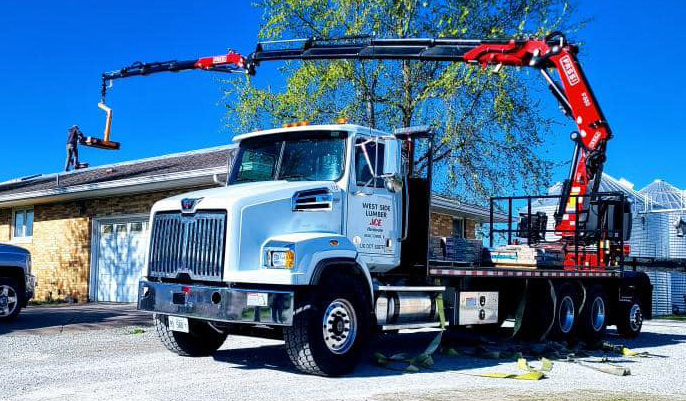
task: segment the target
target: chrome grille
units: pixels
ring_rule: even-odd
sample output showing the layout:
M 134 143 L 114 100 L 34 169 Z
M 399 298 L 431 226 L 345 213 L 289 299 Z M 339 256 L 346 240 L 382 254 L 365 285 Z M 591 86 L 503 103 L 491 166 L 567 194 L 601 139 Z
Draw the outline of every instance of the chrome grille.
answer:
M 204 211 L 199 211 L 193 214 L 182 214 L 178 212 L 166 213 L 157 213 L 154 218 L 151 234 L 151 243 L 149 259 L 149 275 L 153 277 L 177 278 L 180 273 L 188 273 L 192 279 L 205 280 L 221 280 L 224 265 L 226 224 L 226 212 Z

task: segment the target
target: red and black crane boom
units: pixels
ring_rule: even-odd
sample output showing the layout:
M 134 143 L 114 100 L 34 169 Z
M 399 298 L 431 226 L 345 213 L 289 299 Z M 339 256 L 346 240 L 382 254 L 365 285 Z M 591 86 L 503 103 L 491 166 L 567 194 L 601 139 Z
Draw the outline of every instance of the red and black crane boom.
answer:
M 117 79 L 169 71 L 174 72 L 193 69 L 226 72 L 244 72 L 253 75 L 261 62 L 287 60 L 329 60 L 340 59 L 363 60 L 404 60 L 458 62 L 478 64 L 482 66 L 513 66 L 530 67 L 539 70 L 565 113 L 574 120 L 578 129 L 570 135 L 575 145 L 569 176 L 564 182 L 558 211 L 555 215 L 557 233 L 567 240 L 577 235 L 576 230 L 580 215 L 588 198 L 598 191 L 606 155 L 606 145 L 612 133 L 578 60 L 578 46 L 568 42 L 562 33 L 554 32 L 541 39 L 475 39 L 435 38 L 407 38 L 383 39 L 367 36 L 335 38 L 331 39 L 314 38 L 295 40 L 260 42 L 253 53 L 246 57 L 230 50 L 226 55 L 204 57 L 194 60 L 145 63 L 139 62 L 118 70 L 107 72 L 102 75 L 102 102 L 98 105 L 109 112 L 104 141 L 96 140 L 88 145 L 114 148 L 109 141 L 111 121 L 111 109 L 104 105 L 108 82 Z M 559 83 L 550 74 L 549 69 L 556 69 L 559 74 Z M 581 264 L 579 260 L 571 260 L 570 264 Z M 608 262 L 597 260 L 600 265 Z

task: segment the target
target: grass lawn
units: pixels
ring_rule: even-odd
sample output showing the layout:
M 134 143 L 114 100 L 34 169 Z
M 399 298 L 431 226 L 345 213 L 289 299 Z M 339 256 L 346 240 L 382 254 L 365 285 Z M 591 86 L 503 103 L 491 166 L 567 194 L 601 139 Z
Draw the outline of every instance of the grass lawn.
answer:
M 655 318 L 657 319 L 663 319 L 679 321 L 686 321 L 686 315 L 664 315 L 666 316 L 661 316 Z

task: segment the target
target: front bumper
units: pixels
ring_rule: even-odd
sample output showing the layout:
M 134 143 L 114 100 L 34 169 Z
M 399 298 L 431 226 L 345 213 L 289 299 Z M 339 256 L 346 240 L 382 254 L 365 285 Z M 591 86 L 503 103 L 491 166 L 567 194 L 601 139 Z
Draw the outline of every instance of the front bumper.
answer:
M 290 291 L 251 290 L 199 285 L 190 285 L 154 282 L 143 279 L 139 282 L 138 309 L 142 311 L 193 318 L 234 323 L 245 323 L 288 326 L 292 324 L 294 304 L 294 293 Z
M 24 296 L 25 303 L 29 303 L 27 302 L 34 297 L 35 293 L 35 286 L 37 285 L 36 281 L 35 276 L 34 276 L 30 274 L 26 274 L 25 277 L 25 298 Z

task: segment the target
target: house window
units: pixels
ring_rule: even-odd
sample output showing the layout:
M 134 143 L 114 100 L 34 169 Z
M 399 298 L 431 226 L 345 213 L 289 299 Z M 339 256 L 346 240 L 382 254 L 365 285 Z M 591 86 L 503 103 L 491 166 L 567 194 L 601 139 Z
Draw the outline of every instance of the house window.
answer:
M 15 209 L 14 213 L 13 224 L 14 229 L 13 232 L 13 238 L 28 238 L 32 237 L 33 233 L 34 212 L 33 208 L 23 208 L 21 209 Z
M 460 218 L 454 218 L 453 220 L 452 235 L 455 237 L 464 238 L 465 234 L 464 219 Z

